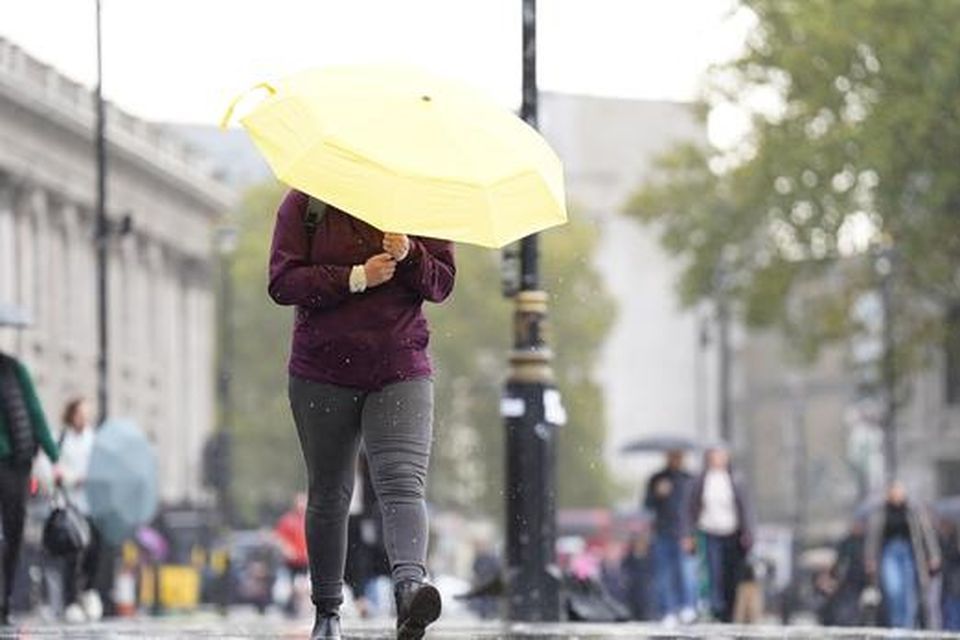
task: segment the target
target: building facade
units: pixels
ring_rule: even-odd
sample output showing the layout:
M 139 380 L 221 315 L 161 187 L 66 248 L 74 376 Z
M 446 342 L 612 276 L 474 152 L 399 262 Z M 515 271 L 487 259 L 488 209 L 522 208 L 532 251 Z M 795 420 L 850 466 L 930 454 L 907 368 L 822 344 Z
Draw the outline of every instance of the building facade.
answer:
M 107 215 L 116 228 L 125 217 L 131 222 L 128 233 L 114 233 L 109 240 L 109 266 L 110 416 L 132 418 L 156 444 L 160 463 L 162 497 L 167 500 L 196 500 L 202 497 L 200 449 L 214 424 L 214 268 L 213 233 L 219 217 L 233 205 L 234 193 L 211 177 L 211 166 L 164 129 L 107 105 L 108 166 Z M 0 349 L 16 354 L 31 368 L 50 423 L 59 428 L 59 412 L 65 401 L 76 394 L 96 398 L 97 330 L 96 300 L 94 99 L 90 91 L 34 58 L 10 42 L 0 39 L 0 300 L 20 305 L 32 315 L 34 325 L 24 330 L 0 329 Z
M 586 215 L 598 225 L 600 237 L 595 264 L 617 305 L 615 322 L 605 342 L 595 377 L 604 390 L 607 431 L 605 459 L 617 478 L 638 489 L 659 459 L 655 456 L 624 456 L 619 450 L 630 440 L 657 433 L 710 437 L 715 424 L 716 405 L 714 348 L 701 342 L 703 315 L 698 309 L 681 309 L 674 291 L 680 265 L 659 245 L 656 230 L 623 213 L 632 195 L 655 173 L 657 158 L 679 143 L 706 143 L 706 130 L 690 103 L 608 98 L 546 92 L 541 94 L 540 129 L 563 161 L 569 205 L 573 215 Z M 629 500 L 635 505 L 638 496 L 635 492 Z
M 631 196 L 656 171 L 655 158 L 680 142 L 705 143 L 706 130 L 689 103 L 615 99 L 544 92 L 541 96 L 541 130 L 563 160 L 571 211 L 592 217 L 602 236 L 596 263 L 619 307 L 595 375 L 604 389 L 607 424 L 606 460 L 617 477 L 639 488 L 659 459 L 623 456 L 618 450 L 631 439 L 654 433 L 682 434 L 710 440 L 719 436 L 718 326 L 711 304 L 690 310 L 678 307 L 675 285 L 681 266 L 659 246 L 656 227 L 644 226 L 622 213 Z M 784 336 L 776 332 L 748 330 L 734 323 L 731 329 L 730 399 L 734 450 L 754 496 L 758 518 L 765 522 L 799 526 L 810 540 L 838 535 L 848 524 L 851 511 L 882 482 L 882 439 L 876 411 L 863 412 L 857 374 L 858 346 L 852 343 L 825 349 L 815 363 L 799 363 Z M 928 369 L 911 377 L 896 421 L 899 474 L 919 499 L 930 500 L 960 493 L 960 311 L 946 319 L 950 327 L 945 347 L 931 350 Z M 865 357 L 878 356 L 874 346 Z

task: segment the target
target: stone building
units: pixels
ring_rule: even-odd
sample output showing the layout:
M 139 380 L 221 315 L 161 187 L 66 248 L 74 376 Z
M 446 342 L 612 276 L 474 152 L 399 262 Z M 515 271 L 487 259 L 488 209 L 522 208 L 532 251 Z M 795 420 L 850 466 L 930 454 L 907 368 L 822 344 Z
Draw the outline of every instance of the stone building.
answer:
M 201 497 L 200 450 L 214 423 L 214 270 L 213 232 L 219 218 L 233 204 L 233 192 L 211 177 L 211 166 L 166 130 L 108 105 L 108 216 L 114 224 L 129 215 L 131 231 L 111 237 L 109 251 L 110 416 L 133 418 L 155 442 L 159 453 L 162 497 L 170 501 Z M 60 409 L 67 398 L 77 394 L 96 398 L 97 324 L 96 316 L 94 100 L 91 92 L 6 40 L 0 39 L 0 300 L 22 306 L 33 316 L 34 326 L 23 331 L 0 330 L 0 348 L 18 355 L 30 365 L 49 420 L 58 427 Z
M 633 193 L 653 174 L 656 158 L 680 142 L 705 143 L 706 131 L 690 103 L 612 98 L 542 92 L 539 127 L 564 162 L 567 193 L 572 213 L 591 217 L 598 226 L 601 235 L 595 263 L 617 305 L 615 322 L 604 345 L 595 377 L 604 390 L 607 430 L 605 457 L 616 477 L 638 489 L 659 459 L 654 456 L 625 456 L 618 451 L 630 440 L 654 433 L 710 436 L 716 411 L 713 350 L 700 344 L 701 312 L 679 308 L 674 285 L 680 266 L 660 247 L 655 230 L 622 213 Z M 636 493 L 629 502 L 635 505 Z

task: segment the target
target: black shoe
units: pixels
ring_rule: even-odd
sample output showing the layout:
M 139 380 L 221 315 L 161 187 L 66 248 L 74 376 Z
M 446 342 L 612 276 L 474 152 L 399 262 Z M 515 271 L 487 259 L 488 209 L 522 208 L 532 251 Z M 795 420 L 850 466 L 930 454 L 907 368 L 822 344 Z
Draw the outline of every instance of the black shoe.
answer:
M 13 626 L 15 623 L 11 616 L 10 616 L 8 607 L 0 607 L 0 627 L 4 627 Z
M 397 640 L 418 640 L 424 636 L 426 627 L 437 619 L 441 612 L 441 599 L 438 590 L 432 585 L 411 580 L 398 583 L 395 590 L 397 617 Z
M 318 611 L 316 615 L 316 619 L 314 627 L 310 636 L 310 640 L 341 640 L 340 615 L 336 612 L 322 612 Z

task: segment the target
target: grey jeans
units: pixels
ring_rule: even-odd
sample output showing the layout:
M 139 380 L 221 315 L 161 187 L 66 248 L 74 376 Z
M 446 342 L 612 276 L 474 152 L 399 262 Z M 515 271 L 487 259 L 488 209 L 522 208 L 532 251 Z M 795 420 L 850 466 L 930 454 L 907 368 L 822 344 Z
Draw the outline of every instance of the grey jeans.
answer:
M 308 475 L 308 500 L 306 527 L 313 600 L 319 609 L 336 609 L 341 603 L 347 544 L 347 520 L 361 438 L 365 448 L 372 480 L 381 508 L 385 544 L 394 582 L 423 579 L 426 574 L 425 563 L 428 537 L 425 491 L 430 449 L 432 440 L 433 384 L 428 378 L 393 383 L 376 392 L 368 392 L 290 377 L 289 398 Z

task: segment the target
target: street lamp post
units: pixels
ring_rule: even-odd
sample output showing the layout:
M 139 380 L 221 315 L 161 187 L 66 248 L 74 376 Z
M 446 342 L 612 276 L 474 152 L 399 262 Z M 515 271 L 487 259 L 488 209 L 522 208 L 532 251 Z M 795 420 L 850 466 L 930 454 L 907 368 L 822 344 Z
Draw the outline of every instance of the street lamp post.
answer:
M 538 237 L 534 234 L 521 240 L 519 282 L 514 297 L 514 341 L 509 360 L 509 372 L 501 406 L 506 430 L 506 612 L 508 619 L 523 621 L 550 621 L 560 619 L 559 573 L 555 565 L 557 428 L 563 421 L 559 394 L 554 385 L 550 351 L 547 347 L 544 329 L 547 307 L 547 294 L 540 289 Z M 537 127 L 536 34 L 536 0 L 522 0 L 523 98 L 520 116 L 531 126 Z
M 95 235 L 97 278 L 98 357 L 97 367 L 98 392 L 97 396 L 100 425 L 106 420 L 109 412 L 109 337 L 108 298 L 109 294 L 108 277 L 108 255 L 110 231 L 106 213 L 106 148 L 105 125 L 105 106 L 102 93 L 102 48 L 101 25 L 101 0 L 96 0 L 96 36 L 97 80 L 95 95 L 96 121 L 95 139 L 96 153 L 96 222 Z
M 220 408 L 220 420 L 216 441 L 215 482 L 217 491 L 222 523 L 228 527 L 233 523 L 234 513 L 231 490 L 232 450 L 232 431 L 234 416 L 232 384 L 234 340 L 233 319 L 234 296 L 232 276 L 233 257 L 237 243 L 237 229 L 233 227 L 223 227 L 218 230 L 216 236 L 217 251 L 220 258 L 220 290 L 221 296 L 218 321 L 220 336 L 218 378 L 218 392 Z
M 882 359 L 882 383 L 884 390 L 883 436 L 884 470 L 888 481 L 896 477 L 898 470 L 897 439 L 896 428 L 898 406 L 897 401 L 897 393 L 898 379 L 895 358 L 895 342 L 893 320 L 893 273 L 895 262 L 895 255 L 893 249 L 887 248 L 882 250 L 874 265 L 880 277 L 880 296 L 883 317 L 882 332 L 883 352 Z

